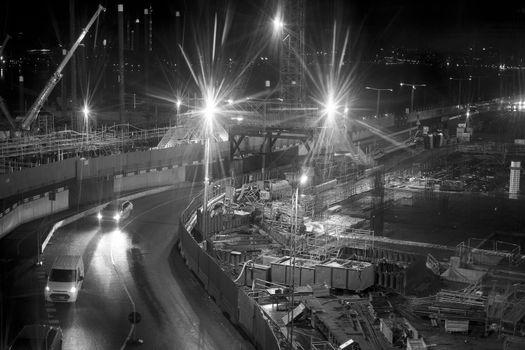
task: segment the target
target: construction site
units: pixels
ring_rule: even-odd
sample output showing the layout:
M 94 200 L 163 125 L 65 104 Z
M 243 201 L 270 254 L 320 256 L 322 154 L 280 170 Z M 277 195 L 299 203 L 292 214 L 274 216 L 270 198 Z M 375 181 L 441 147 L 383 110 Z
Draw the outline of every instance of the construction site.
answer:
M 525 208 L 525 202 L 519 197 L 519 165 L 502 160 L 497 154 L 504 148 L 508 159 L 520 159 L 521 148 L 511 144 L 496 144 L 480 147 L 473 143 L 452 144 L 438 153 L 421 144 L 409 154 L 413 158 L 410 166 L 388 169 L 379 162 L 365 166 L 345 156 L 334 156 L 326 162 L 326 155 L 312 162 L 316 166 L 282 173 L 279 177 L 257 180 L 236 187 L 235 181 L 216 184 L 224 187 L 224 194 L 216 198 L 207 213 L 198 212 L 193 230 L 194 235 L 202 236 L 204 249 L 214 257 L 240 288 L 257 301 L 272 323 L 291 339 L 297 348 L 326 349 L 389 349 L 393 348 L 424 349 L 430 347 L 441 349 L 519 349 L 525 345 L 525 276 L 522 253 L 523 240 L 520 234 L 524 224 L 520 216 Z
M 448 78 L 459 81 L 457 104 L 414 110 L 414 90 L 427 84 L 399 84 L 411 88 L 411 106 L 400 113 L 380 113 L 380 90 L 394 90 L 362 87 L 377 92 L 376 115 L 365 117 L 349 109 L 351 91 L 341 91 L 338 99 L 329 91 L 325 101 L 308 101 L 305 43 L 305 10 L 303 1 L 284 1 L 287 32 L 281 19 L 274 18 L 278 39 L 278 89 L 238 99 L 210 99 L 208 85 L 203 96 L 185 99 L 183 107 L 179 96 L 160 121 L 157 106 L 148 121 L 156 127 L 148 130 L 133 126 L 133 114 L 126 110 L 124 82 L 123 5 L 118 5 L 119 39 L 118 89 L 120 109 L 94 119 L 87 105 L 70 116 L 74 131 L 41 111 L 78 46 L 104 9 L 101 5 L 55 71 L 28 111 L 17 122 L 0 98 L 0 108 L 12 130 L 0 132 L 0 173 L 6 176 L 46 164 L 56 171 L 51 182 L 33 180 L 31 191 L 44 186 L 62 185 L 61 166 L 68 157 L 72 190 L 82 185 L 82 176 L 92 176 L 82 193 L 106 192 L 102 182 L 117 193 L 149 186 L 173 185 L 175 178 L 205 187 L 201 197 L 194 197 L 180 218 L 178 244 L 181 257 L 225 315 L 261 349 L 364 350 L 395 349 L 525 349 L 525 267 L 523 263 L 525 198 L 520 187 L 521 165 L 525 160 L 525 133 L 514 111 L 504 110 L 502 98 L 476 103 L 461 103 L 461 79 Z M 148 53 L 151 49 L 151 19 L 145 11 L 145 31 L 145 97 L 149 101 Z M 20 205 L 17 201 L 2 212 L 5 216 Z M 138 323 L 136 315 L 133 311 L 129 322 Z M 107 166 L 97 168 L 97 158 Z M 48 200 L 56 200 L 53 188 Z M 86 204 L 94 200 L 84 194 Z M 241 81 L 234 89 L 243 90 Z M 341 73 L 330 71 L 330 77 Z

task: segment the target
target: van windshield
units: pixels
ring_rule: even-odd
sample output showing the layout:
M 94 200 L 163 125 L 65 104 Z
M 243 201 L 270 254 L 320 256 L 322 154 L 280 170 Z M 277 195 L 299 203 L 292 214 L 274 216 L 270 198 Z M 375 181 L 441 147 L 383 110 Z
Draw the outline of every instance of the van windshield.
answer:
M 75 281 L 75 270 L 57 269 L 52 269 L 50 275 L 49 279 L 50 281 L 61 282 L 71 282 Z

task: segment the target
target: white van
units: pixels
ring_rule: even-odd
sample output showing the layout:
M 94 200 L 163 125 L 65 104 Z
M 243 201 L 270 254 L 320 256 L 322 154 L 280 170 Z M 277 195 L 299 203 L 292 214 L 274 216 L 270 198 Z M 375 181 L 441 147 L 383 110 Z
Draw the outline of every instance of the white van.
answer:
M 64 255 L 66 256 L 58 256 L 55 260 L 50 271 L 45 289 L 45 297 L 47 301 L 54 302 L 75 302 L 84 279 L 84 264 L 81 256 Z

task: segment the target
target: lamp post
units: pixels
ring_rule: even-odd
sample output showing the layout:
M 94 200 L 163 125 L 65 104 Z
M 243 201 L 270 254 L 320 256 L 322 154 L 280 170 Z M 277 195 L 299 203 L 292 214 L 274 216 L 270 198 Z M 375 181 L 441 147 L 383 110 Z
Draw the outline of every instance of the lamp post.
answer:
M 175 127 L 178 123 L 178 119 L 180 114 L 180 110 L 182 103 L 181 99 L 177 99 L 175 106 L 176 104 L 176 110 Z
M 365 89 L 370 90 L 377 91 L 377 95 L 376 110 L 376 115 L 378 119 L 379 117 L 379 111 L 380 101 L 381 91 L 388 91 L 392 92 L 393 90 L 394 89 L 386 88 L 378 88 L 366 86 Z
M 292 276 L 291 285 L 292 283 L 291 307 L 290 333 L 289 341 L 293 349 L 293 341 L 294 319 L 294 305 L 295 283 L 295 269 L 296 261 L 295 263 L 296 247 L 296 241 L 298 230 L 298 206 L 299 192 L 299 188 L 307 183 L 308 179 L 307 174 L 302 174 L 299 179 L 296 183 L 295 198 L 294 209 L 294 219 L 292 236 L 291 249 Z
M 469 82 L 471 79 L 471 77 L 467 78 L 461 78 L 449 77 L 449 80 L 452 81 L 457 81 L 459 82 L 458 91 L 458 105 L 461 105 L 461 99 L 462 85 L 462 81 L 468 80 Z
M 208 202 L 209 190 L 210 174 L 209 167 L 211 160 L 210 144 L 210 140 L 212 132 L 212 124 L 217 110 L 216 101 L 211 97 L 206 97 L 204 102 L 203 115 L 204 119 L 205 141 L 204 164 L 204 187 L 203 210 L 203 217 L 206 218 Z M 207 237 L 207 232 L 203 232 L 203 236 Z
M 89 140 L 89 112 L 90 114 L 89 108 L 85 105 L 82 110 L 84 117 L 84 123 L 86 134 L 86 144 Z
M 417 86 L 418 87 L 426 87 L 426 84 L 421 84 L 405 83 L 401 82 L 400 85 L 401 86 L 408 86 L 412 88 L 411 93 L 411 105 L 410 112 L 413 112 L 414 108 L 414 94 Z

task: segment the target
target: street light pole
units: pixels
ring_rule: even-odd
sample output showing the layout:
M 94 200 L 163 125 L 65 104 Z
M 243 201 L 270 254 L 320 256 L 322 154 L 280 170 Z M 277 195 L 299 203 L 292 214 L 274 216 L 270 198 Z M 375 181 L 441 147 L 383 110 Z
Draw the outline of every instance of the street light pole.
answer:
M 400 85 L 401 86 L 409 86 L 412 88 L 411 93 L 411 103 L 410 112 L 413 112 L 414 108 L 414 96 L 416 87 L 425 87 L 428 85 L 424 84 L 420 84 L 406 83 L 401 82 Z
M 462 81 L 467 80 L 471 81 L 469 80 L 473 79 L 471 77 L 467 78 L 459 78 L 449 77 L 449 80 L 453 81 L 454 80 L 459 82 L 458 91 L 458 105 L 461 105 L 461 101 L 462 85 Z
M 294 218 L 291 248 L 292 279 L 291 284 L 292 284 L 291 307 L 290 333 L 290 343 L 293 349 L 293 341 L 294 319 L 294 301 L 295 287 L 295 283 L 296 249 L 296 240 L 298 232 L 298 207 L 299 191 L 299 187 L 305 185 L 308 180 L 307 174 L 302 174 L 296 184 L 294 210 Z
M 210 171 L 209 167 L 211 162 L 210 141 L 212 134 L 213 122 L 217 109 L 216 101 L 213 97 L 207 96 L 209 97 L 205 97 L 204 104 L 203 114 L 204 120 L 205 140 L 204 161 L 204 187 L 203 210 L 203 214 L 204 220 L 202 221 L 207 223 L 207 213 L 209 190 L 210 175 Z M 203 231 L 203 238 L 206 239 L 207 235 L 207 226 L 205 223 L 205 227 Z
M 388 91 L 392 92 L 393 90 L 394 89 L 386 88 L 376 88 L 367 86 L 367 87 L 364 89 L 377 91 L 376 111 L 376 117 L 379 118 L 379 111 L 380 101 L 381 91 Z
M 82 110 L 84 117 L 84 123 L 86 135 L 86 145 L 89 140 L 89 108 L 85 105 Z

